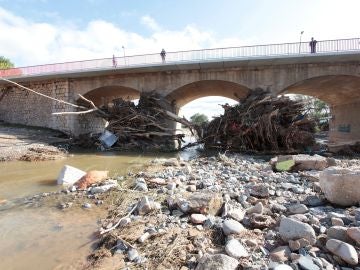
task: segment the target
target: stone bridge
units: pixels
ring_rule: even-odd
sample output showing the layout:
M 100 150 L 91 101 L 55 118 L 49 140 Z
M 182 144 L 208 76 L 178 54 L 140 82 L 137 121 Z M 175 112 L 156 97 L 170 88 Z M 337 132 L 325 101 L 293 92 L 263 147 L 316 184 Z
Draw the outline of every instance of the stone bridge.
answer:
M 208 96 L 222 96 L 236 100 L 247 95 L 253 89 L 259 87 L 269 90 L 273 95 L 288 94 L 302 94 L 318 98 L 326 102 L 330 107 L 332 117 L 330 123 L 330 141 L 338 143 L 349 142 L 360 140 L 360 44 L 359 51 L 328 53 L 282 55 L 276 56 L 246 57 L 242 58 L 238 57 L 199 61 L 169 61 L 143 65 L 131 65 L 123 58 L 124 64 L 120 66 L 114 63 L 114 59 L 107 59 L 107 68 L 95 68 L 65 71 L 41 72 L 23 75 L 27 68 L 3 71 L 3 76 L 44 94 L 73 103 L 78 102 L 78 94 L 84 95 L 98 105 L 118 97 L 133 99 L 138 98 L 141 92 L 156 91 L 171 101 L 176 113 L 184 105 L 197 98 Z M 52 112 L 72 111 L 71 107 L 42 97 L 0 81 L 0 119 L 8 122 L 36 126 L 43 126 L 74 134 L 78 134 L 101 130 L 105 124 L 93 115 L 79 116 L 52 116 Z

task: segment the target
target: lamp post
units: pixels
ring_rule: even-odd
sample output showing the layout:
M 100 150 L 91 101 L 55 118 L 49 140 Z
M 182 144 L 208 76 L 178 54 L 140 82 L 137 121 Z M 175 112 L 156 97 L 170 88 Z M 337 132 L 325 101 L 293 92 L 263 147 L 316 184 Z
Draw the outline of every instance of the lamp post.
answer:
M 301 42 L 302 36 L 304 32 L 305 31 L 301 31 L 300 36 L 299 49 L 299 55 L 301 52 Z
M 126 47 L 122 46 L 124 58 L 124 62 L 126 66 L 126 59 L 125 48 Z

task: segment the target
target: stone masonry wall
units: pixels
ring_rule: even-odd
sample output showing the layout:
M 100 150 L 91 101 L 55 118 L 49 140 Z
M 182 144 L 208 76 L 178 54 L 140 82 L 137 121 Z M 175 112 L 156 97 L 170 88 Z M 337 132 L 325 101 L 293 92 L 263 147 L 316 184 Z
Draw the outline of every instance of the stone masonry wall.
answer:
M 61 131 L 72 135 L 76 135 L 93 132 L 102 132 L 106 123 L 102 118 L 98 117 L 94 114 L 80 115 L 52 115 L 53 112 L 75 111 L 75 108 L 41 96 L 15 86 L 0 87 L 0 120 L 10 123 L 32 126 L 46 127 Z M 56 80 L 52 81 L 45 81 L 33 83 L 20 84 L 45 95 L 75 104 L 77 98 L 74 92 L 70 89 L 68 80 Z
M 72 133 L 73 127 L 73 117 L 65 116 L 56 116 L 52 115 L 52 112 L 72 111 L 73 108 L 65 104 L 60 103 L 35 94 L 31 92 L 18 87 L 8 86 L 9 87 L 0 88 L 0 119 L 9 123 L 46 127 L 62 131 L 68 133 Z M 55 81 L 46 81 L 22 84 L 40 93 L 62 100 L 69 101 L 71 98 L 67 80 L 59 80 Z

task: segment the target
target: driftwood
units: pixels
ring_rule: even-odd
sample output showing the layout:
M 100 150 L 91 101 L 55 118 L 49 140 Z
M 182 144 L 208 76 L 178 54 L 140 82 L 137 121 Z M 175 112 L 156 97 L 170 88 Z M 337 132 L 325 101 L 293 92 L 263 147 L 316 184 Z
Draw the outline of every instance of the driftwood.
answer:
M 137 209 L 137 205 L 135 205 L 126 215 L 119 219 L 119 221 L 111 227 L 107 229 L 103 229 L 100 231 L 100 235 L 107 233 L 115 229 L 120 225 L 121 221 L 128 217 Z
M 149 93 L 142 93 L 136 106 L 134 102 L 125 100 L 121 98 L 114 100 L 98 109 L 101 117 L 108 121 L 108 125 L 105 129 L 116 135 L 118 139 L 116 143 L 110 148 L 116 150 L 157 150 L 170 151 L 174 150 L 174 141 L 177 141 L 179 146 L 183 142 L 184 134 L 178 134 L 176 128 L 171 128 L 172 122 L 177 122 L 189 128 L 194 135 L 193 124 L 184 118 L 179 117 L 171 111 L 172 107 L 170 103 L 165 98 L 154 92 Z M 89 146 L 90 141 L 86 138 L 82 138 L 78 141 L 78 145 Z M 92 144 L 95 144 L 99 136 L 94 136 Z
M 236 151 L 269 153 L 292 152 L 302 152 L 315 145 L 314 133 L 315 131 L 315 122 L 307 117 L 304 112 L 305 108 L 302 102 L 295 101 L 286 96 L 274 97 L 261 89 L 256 89 L 245 99 L 240 101 L 238 105 L 226 107 L 223 115 L 214 119 L 206 126 L 203 138 L 206 148 L 226 149 Z

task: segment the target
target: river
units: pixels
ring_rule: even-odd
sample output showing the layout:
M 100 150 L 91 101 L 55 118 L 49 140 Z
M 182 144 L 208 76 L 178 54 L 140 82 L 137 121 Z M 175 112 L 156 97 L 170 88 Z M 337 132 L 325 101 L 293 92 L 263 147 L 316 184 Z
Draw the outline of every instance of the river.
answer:
M 99 228 L 98 220 L 106 215 L 106 208 L 94 206 L 90 209 L 82 209 L 76 208 L 69 211 L 62 211 L 53 206 L 45 206 L 37 208 L 29 208 L 20 205 L 16 207 L 0 207 L 0 269 L 15 270 L 25 269 L 29 270 L 56 269 L 76 269 L 86 261 L 86 256 L 91 252 L 94 241 L 93 233 Z M 63 165 L 67 164 L 81 169 L 85 171 L 92 170 L 109 170 L 111 176 L 122 175 L 137 170 L 146 162 L 160 156 L 152 155 L 126 154 L 122 155 L 111 153 L 76 154 L 64 160 L 36 162 L 22 162 L 18 161 L 6 162 L 0 162 L 0 200 L 7 200 L 10 205 L 16 206 L 16 199 L 27 196 L 44 192 L 56 191 L 62 187 L 56 186 L 56 178 Z M 175 156 L 162 154 L 161 157 Z

